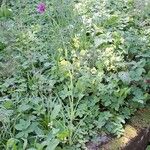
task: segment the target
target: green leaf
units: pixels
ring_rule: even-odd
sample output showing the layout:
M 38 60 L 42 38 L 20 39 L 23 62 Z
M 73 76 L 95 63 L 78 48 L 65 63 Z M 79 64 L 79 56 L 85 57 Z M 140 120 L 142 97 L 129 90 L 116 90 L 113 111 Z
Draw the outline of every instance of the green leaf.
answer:
M 67 130 L 63 130 L 65 131 L 61 131 L 61 132 L 57 134 L 58 139 L 63 140 L 68 137 L 69 137 L 69 131 Z
M 52 121 L 54 119 L 56 119 L 56 118 L 59 113 L 61 109 L 61 105 L 57 104 L 54 106 L 54 108 L 51 114 L 51 117 Z
M 30 123 L 30 121 L 26 121 L 22 119 L 21 118 L 19 124 L 16 124 L 15 127 L 16 129 L 21 131 L 27 129 L 29 127 Z
M 46 67 L 46 68 L 52 65 L 51 64 L 51 63 L 46 62 L 45 64 L 44 62 L 44 67 Z
M 98 37 L 95 37 L 94 41 L 95 47 L 98 47 L 104 43 L 106 43 L 106 41 L 105 40 Z
M 6 5 L 1 5 L 0 10 L 0 18 L 4 17 L 9 18 L 12 16 L 12 12 L 10 8 L 9 10 Z
M 7 109 L 9 109 L 13 107 L 13 102 L 10 100 L 8 100 L 4 102 L 3 106 Z
M 104 112 L 101 112 L 99 116 L 98 123 L 98 128 L 102 128 L 106 123 L 106 121 L 113 115 L 108 111 Z
M 28 143 L 27 139 L 23 139 L 24 143 L 23 144 L 23 150 L 26 150 Z
M 16 145 L 19 141 L 16 139 L 12 138 L 8 140 L 6 146 L 6 150 L 11 150 L 9 149 L 16 150 L 17 150 L 17 146 Z
M 129 72 L 119 72 L 118 74 L 119 78 L 123 81 L 122 82 L 126 83 L 130 83 L 131 81 L 130 75 Z
M 40 137 L 44 135 L 44 131 L 38 127 L 35 127 L 35 133 L 38 134 L 36 135 Z
M 19 112 L 23 112 L 28 110 L 32 107 L 31 106 L 27 104 L 23 104 L 19 106 L 18 109 Z
M 134 96 L 133 101 L 143 104 L 144 102 L 145 97 L 143 92 L 140 88 L 136 87 L 132 90 L 135 90 L 133 92 Z
M 115 15 L 110 16 L 104 23 L 104 26 L 113 26 L 117 25 L 119 18 L 119 16 Z
M 150 150 L 150 144 L 146 149 L 146 150 Z
M 0 51 L 5 49 L 6 47 L 6 45 L 4 43 L 0 42 Z
M 55 139 L 54 139 L 49 142 L 48 143 L 46 150 L 55 150 L 55 149 L 58 145 L 59 144 L 59 140 Z
M 18 139 L 24 137 L 25 133 L 24 131 L 20 132 L 16 135 L 16 139 L 17 137 Z

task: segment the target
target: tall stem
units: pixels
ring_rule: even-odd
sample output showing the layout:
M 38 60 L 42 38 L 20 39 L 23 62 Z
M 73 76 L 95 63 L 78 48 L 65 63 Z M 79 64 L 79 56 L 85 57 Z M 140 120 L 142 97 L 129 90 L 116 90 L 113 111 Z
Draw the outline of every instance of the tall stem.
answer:
M 69 69 L 70 81 L 70 88 L 71 92 L 70 105 L 70 131 L 69 142 L 70 146 L 72 144 L 72 140 L 73 128 L 74 112 L 74 102 L 73 89 L 74 85 L 73 87 L 73 72 L 72 74 L 73 70 L 72 68 L 72 73 Z

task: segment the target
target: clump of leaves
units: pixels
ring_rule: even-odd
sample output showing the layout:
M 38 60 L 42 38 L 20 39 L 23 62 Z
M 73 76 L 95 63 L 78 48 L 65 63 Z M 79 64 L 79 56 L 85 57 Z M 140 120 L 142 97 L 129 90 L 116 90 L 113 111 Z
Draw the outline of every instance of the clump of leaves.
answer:
M 60 2 L 59 0 L 51 1 L 45 1 L 46 10 L 45 8 L 41 15 L 36 9 L 39 4 L 34 1 L 25 0 L 24 2 L 10 0 L 10 4 L 13 15 L 13 19 L 5 16 L 4 22 L 9 26 L 2 26 L 8 29 L 1 31 L 3 35 L 0 40 L 0 52 L 2 55 L 0 57 L 2 72 L 0 72 L 0 149 L 33 149 L 42 150 L 51 148 L 51 150 L 56 149 L 60 150 L 67 149 L 85 149 L 85 143 L 101 134 L 106 133 L 121 136 L 126 119 L 133 115 L 137 109 L 144 107 L 149 98 L 149 85 L 146 81 L 150 80 L 149 71 L 150 66 L 149 61 L 150 56 L 149 51 L 150 46 L 149 41 L 149 13 L 145 7 L 142 14 L 138 14 L 136 8 L 134 1 L 119 0 L 119 1 L 108 0 L 96 1 L 98 0 L 75 1 L 69 0 Z

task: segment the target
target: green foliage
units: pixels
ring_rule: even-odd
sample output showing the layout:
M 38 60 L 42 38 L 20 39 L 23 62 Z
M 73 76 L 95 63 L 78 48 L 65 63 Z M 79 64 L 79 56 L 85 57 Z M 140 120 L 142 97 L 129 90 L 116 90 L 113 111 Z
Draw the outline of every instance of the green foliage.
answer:
M 9 6 L 12 11 L 5 6 L 1 6 L 0 15 L 3 18 L 1 26 L 2 28 L 0 40 L 0 124 L 0 149 L 47 150 L 66 150 L 85 149 L 86 142 L 100 134 L 105 133 L 121 136 L 123 132 L 123 126 L 125 122 L 136 110 L 144 107 L 150 97 L 149 92 L 150 85 L 146 82 L 150 77 L 150 65 L 149 61 L 150 55 L 150 35 L 149 24 L 150 16 L 146 6 L 142 10 L 143 13 L 139 14 L 136 8 L 134 1 L 130 0 L 80 0 L 76 1 L 70 0 L 50 0 L 45 1 L 46 6 L 46 10 L 42 15 L 36 11 L 37 1 L 25 0 L 21 2 L 18 0 L 9 0 Z
M 150 146 L 149 146 L 145 149 L 148 150 L 150 149 Z
M 0 8 L 0 19 L 3 18 L 10 18 L 12 15 L 12 13 L 10 9 L 8 8 L 7 7 L 7 6 L 2 4 Z

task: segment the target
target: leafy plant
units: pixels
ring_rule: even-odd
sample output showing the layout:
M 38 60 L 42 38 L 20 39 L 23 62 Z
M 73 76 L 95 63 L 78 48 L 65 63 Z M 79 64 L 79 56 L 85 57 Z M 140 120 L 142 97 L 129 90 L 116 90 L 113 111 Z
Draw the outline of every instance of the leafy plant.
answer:
M 11 149 L 15 150 L 19 149 L 36 150 L 57 150 L 86 149 L 86 142 L 100 134 L 106 133 L 121 136 L 124 131 L 124 127 L 125 121 L 131 117 L 135 113 L 137 109 L 143 108 L 149 100 L 149 86 L 148 82 L 150 77 L 149 51 L 150 47 L 149 24 L 149 5 L 148 3 L 141 8 L 142 13 L 138 13 L 137 7 L 135 2 L 131 0 L 77 0 L 79 1 L 67 0 L 63 1 L 57 0 L 46 0 L 41 14 L 37 10 L 38 2 L 27 0 L 21 1 L 15 0 L 10 0 L 1 4 L 0 14 L 2 22 L 1 27 L 2 27 L 0 41 L 0 125 L 0 149 Z

